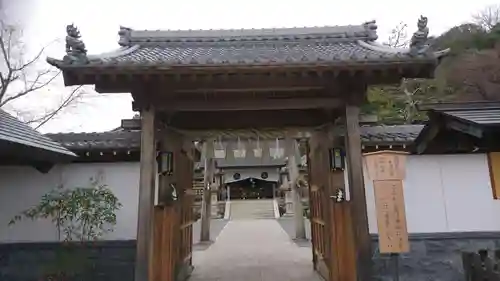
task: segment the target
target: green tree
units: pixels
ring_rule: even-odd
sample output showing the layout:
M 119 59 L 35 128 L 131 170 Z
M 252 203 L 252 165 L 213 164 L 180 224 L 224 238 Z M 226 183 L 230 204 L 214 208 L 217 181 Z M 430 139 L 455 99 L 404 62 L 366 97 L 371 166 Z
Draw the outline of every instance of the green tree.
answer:
M 451 97 L 451 93 L 448 89 L 444 80 L 441 76 L 437 76 L 436 79 L 402 79 L 400 83 L 395 85 L 387 85 L 369 88 L 368 93 L 368 103 L 363 108 L 364 113 L 377 115 L 379 122 L 385 124 L 392 124 L 411 123 L 425 120 L 426 116 L 417 110 L 418 103 L 424 103 L 449 100 Z M 409 44 L 407 29 L 407 24 L 401 23 L 393 29 L 385 45 L 396 48 L 407 47 Z
M 43 195 L 40 200 L 35 206 L 23 211 L 12 219 L 9 224 L 12 225 L 18 221 L 24 219 L 49 219 L 56 226 L 59 240 L 66 241 L 77 241 L 84 242 L 97 240 L 107 233 L 113 231 L 113 227 L 116 223 L 116 216 L 115 212 L 120 209 L 122 205 L 107 185 L 100 183 L 98 177 L 91 178 L 87 187 L 65 188 L 62 185 Z
M 48 219 L 57 227 L 58 240 L 66 243 L 56 251 L 54 260 L 47 261 L 42 267 L 42 273 L 47 280 L 67 280 L 93 271 L 93 262 L 87 255 L 86 247 L 92 242 L 100 239 L 107 233 L 112 231 L 116 221 L 116 211 L 120 209 L 122 205 L 107 185 L 101 183 L 98 177 L 92 177 L 89 182 L 89 186 L 70 188 L 66 188 L 62 185 L 43 195 L 36 205 L 25 210 L 11 220 L 9 225 L 13 225 L 17 222 L 24 219 L 34 220 L 39 219 Z

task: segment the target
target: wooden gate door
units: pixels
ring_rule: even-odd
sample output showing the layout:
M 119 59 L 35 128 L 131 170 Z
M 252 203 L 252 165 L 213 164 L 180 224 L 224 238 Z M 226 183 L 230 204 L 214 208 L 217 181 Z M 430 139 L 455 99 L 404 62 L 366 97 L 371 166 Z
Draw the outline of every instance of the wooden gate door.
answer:
M 193 204 L 195 195 L 193 191 L 193 177 L 194 163 L 192 157 L 190 157 L 190 152 L 182 150 L 179 156 L 179 166 L 181 167 L 180 178 L 178 179 L 178 183 L 181 188 L 178 196 L 179 212 L 180 217 L 178 246 L 179 250 L 178 261 L 178 265 L 176 274 L 177 280 L 186 280 L 190 275 L 193 269 L 192 262 L 193 229 L 194 219 Z
M 192 238 L 193 232 L 192 228 L 194 221 L 193 207 L 194 195 L 192 188 L 194 162 L 193 161 L 189 151 L 183 150 L 182 137 L 174 135 L 161 143 L 161 152 L 172 152 L 173 160 L 173 170 L 168 169 L 165 171 L 159 171 L 159 192 L 158 197 L 159 205 L 155 206 L 154 215 L 154 225 L 152 273 L 153 281 L 173 281 L 186 280 L 192 271 Z
M 330 246 L 329 242 L 328 215 L 328 204 L 325 172 L 324 165 L 322 165 L 323 157 L 320 145 L 319 135 L 314 135 L 310 138 L 307 152 L 308 158 L 309 189 L 310 211 L 311 233 L 313 261 L 314 268 L 325 280 L 329 280 L 330 271 L 329 264 L 330 253 L 329 250 Z
M 309 140 L 308 161 L 310 192 L 310 210 L 311 230 L 314 268 L 325 280 L 334 281 L 355 281 L 356 279 L 354 238 L 352 232 L 350 216 L 350 202 L 337 202 L 335 197 L 339 189 L 344 190 L 345 185 L 344 178 L 344 170 L 330 170 L 329 151 L 333 146 L 333 140 L 329 140 L 327 131 L 318 131 L 313 134 Z

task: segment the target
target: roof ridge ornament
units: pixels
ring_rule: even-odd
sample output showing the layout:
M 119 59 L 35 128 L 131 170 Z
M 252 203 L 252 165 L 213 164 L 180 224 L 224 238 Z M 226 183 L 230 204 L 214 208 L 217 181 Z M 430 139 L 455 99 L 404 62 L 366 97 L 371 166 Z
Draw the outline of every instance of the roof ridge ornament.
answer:
M 410 53 L 413 55 L 418 55 L 426 53 L 429 49 L 430 45 L 428 43 L 429 28 L 427 26 L 428 22 L 428 18 L 421 15 L 419 19 L 418 20 L 417 25 L 418 29 L 413 35 L 410 42 Z
M 87 51 L 84 42 L 80 39 L 81 37 L 80 31 L 78 29 L 74 24 L 70 24 L 72 25 L 67 25 L 66 30 L 67 34 L 66 39 L 66 55 L 63 60 L 67 62 L 72 63 L 85 64 L 89 62 L 87 55 Z
M 378 27 L 375 20 L 371 20 L 364 23 L 362 25 L 365 30 L 367 34 L 369 39 L 374 41 L 378 39 L 377 30 Z
M 120 38 L 119 39 L 118 44 L 123 47 L 129 46 L 131 39 L 131 37 L 132 29 L 127 27 L 121 26 L 119 31 L 118 34 Z

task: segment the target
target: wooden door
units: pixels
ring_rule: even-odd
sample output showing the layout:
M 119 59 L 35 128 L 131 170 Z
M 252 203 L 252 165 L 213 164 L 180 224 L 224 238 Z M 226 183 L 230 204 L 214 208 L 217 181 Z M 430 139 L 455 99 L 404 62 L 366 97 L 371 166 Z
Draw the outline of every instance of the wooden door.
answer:
M 193 206 L 195 194 L 193 190 L 193 174 L 194 162 L 188 155 L 187 151 L 181 151 L 179 157 L 179 165 L 182 169 L 179 173 L 180 176 L 178 182 L 180 191 L 178 196 L 179 218 L 180 221 L 179 226 L 179 233 L 178 248 L 179 248 L 176 274 L 177 280 L 186 280 L 190 275 L 193 269 L 192 264 L 193 227 L 194 221 L 194 213 Z
M 314 268 L 325 280 L 329 280 L 330 272 L 329 260 L 330 256 L 329 232 L 328 223 L 329 220 L 328 215 L 327 180 L 322 164 L 323 158 L 320 140 L 318 135 L 313 135 L 309 141 L 307 152 L 308 158 L 309 189 L 310 211 L 311 235 L 312 244 L 313 264 Z
M 334 140 L 328 140 L 328 135 L 326 131 L 318 131 L 310 138 L 308 152 L 309 184 L 311 230 L 314 267 L 325 280 L 334 281 L 356 281 L 355 254 L 354 237 L 352 234 L 352 228 L 350 216 L 350 202 L 336 202 L 335 197 L 339 188 L 345 191 L 344 170 L 331 170 L 329 160 L 329 149 L 333 147 Z
M 170 134 L 161 142 L 161 151 L 166 152 L 173 152 L 173 159 L 174 163 L 173 171 L 161 171 L 159 175 L 159 185 L 158 204 L 155 208 L 154 213 L 154 233 L 152 249 L 153 254 L 152 271 L 153 281 L 173 281 L 186 280 L 192 271 L 192 240 L 193 232 L 192 228 L 194 221 L 193 204 L 195 195 L 193 191 L 193 170 L 194 164 L 188 152 L 183 149 L 182 139 L 179 135 Z

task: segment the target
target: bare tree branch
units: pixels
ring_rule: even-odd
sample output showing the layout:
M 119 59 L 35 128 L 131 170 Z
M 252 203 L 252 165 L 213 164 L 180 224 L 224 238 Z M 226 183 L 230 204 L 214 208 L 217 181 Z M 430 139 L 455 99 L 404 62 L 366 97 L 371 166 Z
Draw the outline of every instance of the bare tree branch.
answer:
M 59 113 L 66 108 L 77 101 L 84 93 L 84 91 L 81 91 L 82 85 L 80 85 L 73 89 L 69 96 L 65 98 L 59 106 L 54 109 L 43 116 L 36 119 L 36 123 L 38 123 L 35 127 L 35 129 L 38 129 L 54 118 Z
M 389 37 L 387 43 L 386 41 L 385 45 L 396 48 L 401 48 L 406 47 L 410 44 L 409 43 L 407 32 L 407 24 L 400 22 L 396 27 L 392 29 Z
M 3 63 L 6 70 L 5 69 L 6 74 L 2 74 L 1 69 L 0 70 L 0 101 L 2 100 L 6 93 L 9 85 L 13 80 L 13 70 L 11 65 L 10 42 L 12 37 L 11 33 L 13 32 L 13 28 L 9 28 L 0 20 L 0 48 L 3 59 Z
M 482 10 L 472 16 L 474 22 L 489 31 L 493 29 L 496 25 L 500 23 L 500 4 L 495 4 L 497 5 L 492 5 L 488 6 Z
M 462 92 L 464 98 L 471 100 L 500 100 L 500 57 L 497 50 L 484 50 L 480 51 L 470 51 L 461 55 L 451 66 L 448 77 L 448 82 L 456 88 L 457 90 Z
M 0 19 L 0 108 L 37 92 L 53 84 L 60 75 L 61 71 L 55 71 L 41 66 L 43 57 L 46 47 L 40 48 L 33 57 L 28 57 L 24 51 L 24 45 L 21 39 L 22 32 L 16 26 L 10 25 Z M 75 88 L 68 94 L 64 91 L 57 93 L 62 97 L 62 101 L 54 108 L 48 109 L 45 113 L 25 121 L 30 124 L 36 124 L 36 128 L 39 128 L 51 120 L 65 109 L 75 103 L 84 93 L 80 87 Z M 11 108 L 15 112 L 24 120 L 23 116 L 30 115 L 28 111 L 23 112 L 18 108 Z
M 38 62 L 42 55 L 45 51 L 45 47 L 42 47 L 41 49 L 36 56 L 27 62 L 19 66 L 14 68 L 13 70 L 16 71 L 22 71 L 25 69 L 26 69 L 35 63 Z
M 59 72 L 45 80 L 46 81 L 40 81 L 40 78 L 41 79 L 51 72 L 50 70 L 46 70 L 39 72 L 35 78 L 34 81 L 29 81 L 25 80 L 24 82 L 25 86 L 23 90 L 7 98 L 0 102 L 0 108 L 9 102 L 29 94 L 32 92 L 36 91 L 45 87 L 52 83 L 57 76 L 61 73 Z

